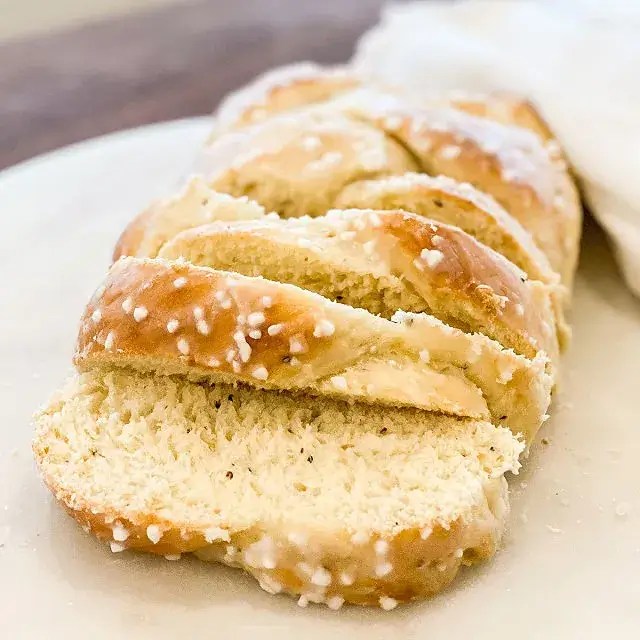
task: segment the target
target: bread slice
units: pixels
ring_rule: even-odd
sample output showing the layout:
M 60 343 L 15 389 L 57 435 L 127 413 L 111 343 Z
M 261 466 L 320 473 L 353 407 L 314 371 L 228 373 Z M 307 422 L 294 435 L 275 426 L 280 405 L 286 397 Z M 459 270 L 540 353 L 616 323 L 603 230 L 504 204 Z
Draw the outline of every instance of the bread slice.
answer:
M 518 266 L 531 278 L 549 285 L 560 349 L 566 349 L 570 341 L 571 331 L 566 319 L 565 309 L 569 306 L 570 296 L 568 287 L 559 284 L 558 274 L 553 270 L 545 254 L 537 247 L 528 231 L 491 197 L 466 183 L 461 183 L 442 175 L 435 178 L 426 174 L 406 173 L 406 174 L 356 182 L 346 187 L 336 199 L 337 208 L 347 208 L 395 210 L 401 209 L 458 227 Z
M 322 217 L 281 220 L 264 218 L 246 222 L 216 223 L 190 229 L 178 234 L 160 249 L 159 256 L 168 259 L 184 258 L 192 263 L 298 285 L 327 297 L 390 318 L 398 309 L 430 313 L 444 322 L 468 332 L 479 332 L 530 358 L 543 349 L 554 363 L 558 357 L 558 347 L 549 286 L 527 280 L 526 275 L 501 255 L 487 248 L 459 229 L 402 211 L 377 211 L 357 209 L 348 211 L 333 211 Z
M 552 268 L 545 254 L 537 247 L 528 231 L 490 196 L 466 183 L 461 183 L 442 175 L 435 177 L 422 173 L 406 173 L 401 175 L 388 176 L 378 179 L 358 181 L 349 185 L 341 192 L 336 201 L 336 207 L 340 209 L 365 209 L 388 210 L 402 209 L 422 216 L 458 227 L 515 264 L 531 278 L 554 286 L 559 283 L 559 276 Z
M 268 210 L 273 210 L 286 217 L 298 217 L 305 214 L 314 216 L 323 214 L 332 207 L 338 194 L 344 186 L 356 180 L 416 170 L 417 166 L 411 155 L 398 143 L 379 129 L 334 111 L 325 113 L 320 112 L 298 113 L 274 118 L 221 136 L 206 146 L 196 164 L 195 172 L 203 175 L 214 189 L 236 196 L 247 196 L 256 200 Z
M 129 549 L 161 554 L 172 560 L 187 552 L 247 570 L 268 593 L 285 592 L 299 597 L 298 605 L 321 602 L 336 610 L 345 602 L 391 609 L 398 603 L 429 596 L 445 588 L 461 567 L 492 556 L 499 544 L 508 510 L 505 471 L 517 471 L 521 445 L 508 430 L 483 422 L 449 418 L 409 409 L 391 409 L 218 385 L 208 387 L 168 377 L 98 369 L 72 378 L 36 418 L 35 456 L 43 478 L 55 497 L 84 528 L 110 544 L 113 552 Z
M 82 318 L 75 361 L 83 371 L 101 365 L 128 367 L 160 374 L 178 374 L 194 380 L 228 383 L 242 382 L 259 388 L 302 390 L 308 393 L 397 406 L 403 405 L 475 418 L 490 418 L 531 440 L 544 419 L 550 400 L 551 377 L 546 371 L 547 359 L 543 352 L 529 360 L 481 335 L 469 335 L 428 316 L 418 322 L 393 322 L 344 305 L 291 285 L 194 266 L 189 263 L 123 258 L 112 267 L 106 281 L 89 303 Z

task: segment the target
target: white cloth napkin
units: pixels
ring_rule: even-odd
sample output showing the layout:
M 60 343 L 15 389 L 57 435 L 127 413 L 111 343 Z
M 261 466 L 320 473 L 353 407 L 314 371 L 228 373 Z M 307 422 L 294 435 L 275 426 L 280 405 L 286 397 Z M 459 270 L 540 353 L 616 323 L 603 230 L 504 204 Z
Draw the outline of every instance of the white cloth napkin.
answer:
M 360 39 L 353 63 L 366 76 L 402 87 L 416 96 L 425 99 L 439 91 L 456 90 L 478 91 L 505 90 L 521 93 L 533 99 L 567 151 L 572 165 L 580 178 L 589 207 L 614 241 L 622 270 L 630 287 L 640 296 L 640 0 L 467 0 L 456 2 L 432 1 L 387 6 L 380 24 Z

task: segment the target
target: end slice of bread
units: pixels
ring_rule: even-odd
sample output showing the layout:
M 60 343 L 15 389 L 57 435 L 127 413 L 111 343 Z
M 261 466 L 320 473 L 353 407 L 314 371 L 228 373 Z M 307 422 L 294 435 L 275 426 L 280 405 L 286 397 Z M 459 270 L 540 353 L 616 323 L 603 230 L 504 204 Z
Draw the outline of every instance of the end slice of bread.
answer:
M 338 609 L 343 602 L 392 608 L 398 603 L 435 594 L 451 581 L 460 567 L 491 556 L 499 543 L 508 509 L 504 472 L 517 470 L 522 444 L 506 429 L 482 422 L 444 417 L 410 409 L 391 409 L 218 385 L 207 387 L 167 377 L 98 369 L 73 377 L 36 417 L 35 457 L 46 484 L 64 507 L 85 528 L 110 544 L 112 551 L 141 550 L 170 557 L 189 552 L 247 570 L 270 593 L 286 592 L 298 596 L 300 605 L 318 601 Z

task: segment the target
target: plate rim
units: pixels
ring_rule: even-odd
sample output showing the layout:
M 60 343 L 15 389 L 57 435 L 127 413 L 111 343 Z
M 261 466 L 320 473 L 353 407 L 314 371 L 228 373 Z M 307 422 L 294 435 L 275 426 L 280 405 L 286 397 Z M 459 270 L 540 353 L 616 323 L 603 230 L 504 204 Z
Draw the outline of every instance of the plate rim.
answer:
M 20 172 L 36 169 L 42 163 L 51 161 L 56 157 L 83 151 L 94 144 L 112 143 L 134 135 L 154 134 L 158 129 L 170 129 L 199 124 L 203 124 L 208 121 L 213 122 L 213 117 L 208 115 L 196 115 L 144 124 L 108 132 L 74 142 L 43 152 L 4 168 L 0 172 L 0 185 Z

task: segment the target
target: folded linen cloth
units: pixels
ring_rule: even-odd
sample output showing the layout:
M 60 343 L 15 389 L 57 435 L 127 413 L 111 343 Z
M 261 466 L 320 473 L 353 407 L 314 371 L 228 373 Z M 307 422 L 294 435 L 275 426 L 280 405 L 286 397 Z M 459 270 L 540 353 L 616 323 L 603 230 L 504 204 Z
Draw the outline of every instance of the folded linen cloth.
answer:
M 634 292 L 640 296 L 640 2 L 625 0 L 542 0 L 537 1 L 471 0 L 452 2 L 430 1 L 387 6 L 379 23 L 359 41 L 353 62 L 357 70 L 367 77 L 400 86 L 421 99 L 429 99 L 436 92 L 455 90 L 482 92 L 502 90 L 525 94 L 536 104 L 566 150 L 573 168 L 580 180 L 588 206 L 612 239 L 624 276 Z

